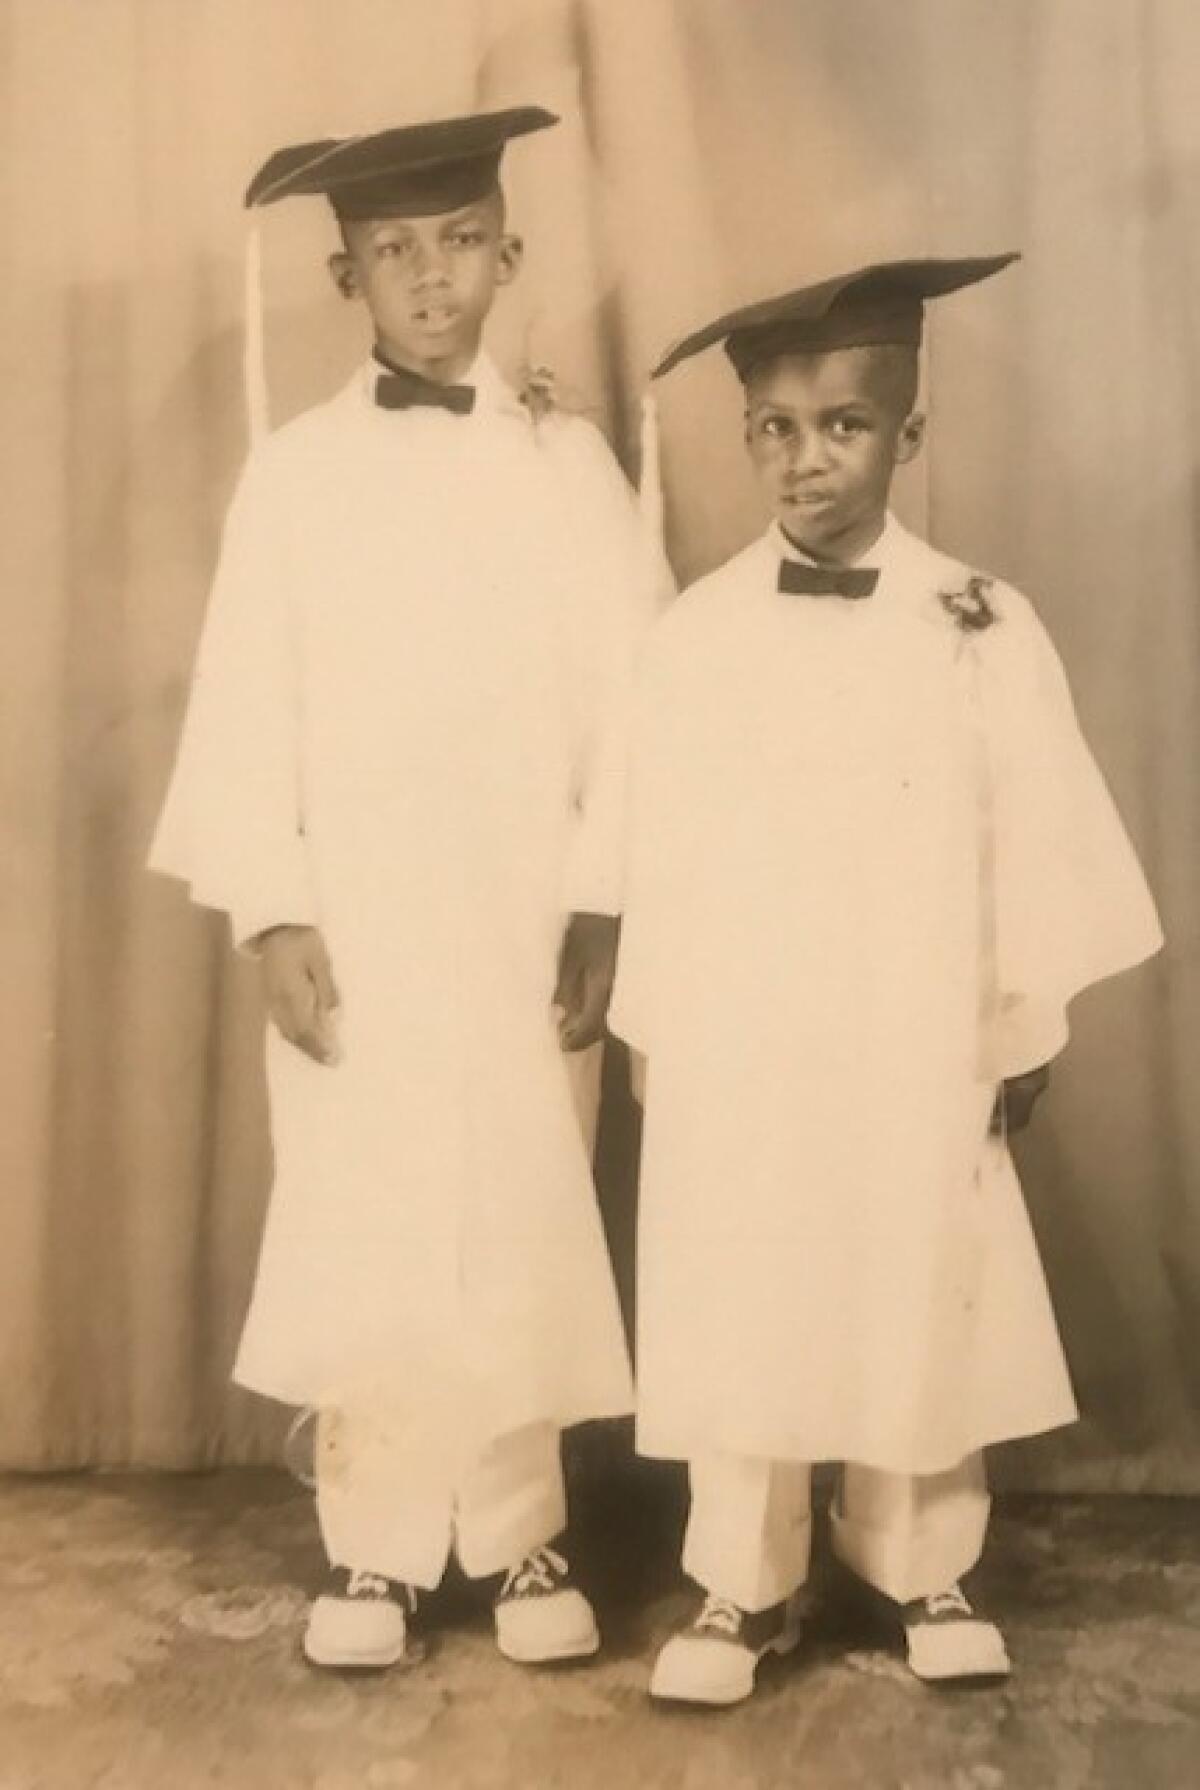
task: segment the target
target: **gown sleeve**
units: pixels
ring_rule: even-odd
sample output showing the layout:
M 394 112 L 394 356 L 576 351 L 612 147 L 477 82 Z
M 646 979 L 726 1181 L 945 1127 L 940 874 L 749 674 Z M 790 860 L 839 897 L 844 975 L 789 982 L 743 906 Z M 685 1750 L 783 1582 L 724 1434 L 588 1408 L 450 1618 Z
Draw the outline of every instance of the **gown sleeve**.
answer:
M 649 1052 L 656 969 L 661 963 L 662 927 L 672 912 L 680 878 L 665 836 L 671 829 L 673 779 L 668 778 L 665 790 L 660 770 L 663 753 L 663 732 L 669 730 L 672 693 L 664 671 L 663 637 L 671 631 L 666 617 L 651 633 L 640 656 L 630 707 L 623 882 L 624 910 L 615 983 L 607 1019 L 610 1030 L 642 1055 Z
M 562 892 L 565 911 L 618 914 L 623 904 L 625 818 L 634 680 L 640 651 L 650 625 L 674 594 L 674 584 L 659 545 L 645 533 L 628 483 L 597 429 L 572 418 L 563 445 L 579 544 L 579 579 L 572 610 L 572 676 L 576 742 L 571 827 Z
M 1108 789 L 1080 729 L 1062 664 L 1041 622 L 1023 596 L 1011 590 L 1002 592 L 1001 624 L 979 641 L 989 728 L 994 797 L 997 1008 L 990 1056 L 999 1077 L 1016 1074 L 1050 1060 L 1068 1040 L 1068 1003 L 1086 987 L 1146 960 L 1162 946 L 1162 935 L 1153 899 Z
M 316 924 L 317 904 L 306 847 L 301 787 L 300 698 L 296 628 L 290 606 L 284 495 L 272 465 L 261 455 L 249 463 L 234 498 L 225 527 L 218 569 L 202 634 L 176 764 L 150 851 L 150 868 L 186 881 L 194 902 L 230 913 L 235 941 L 241 946 L 272 924 Z

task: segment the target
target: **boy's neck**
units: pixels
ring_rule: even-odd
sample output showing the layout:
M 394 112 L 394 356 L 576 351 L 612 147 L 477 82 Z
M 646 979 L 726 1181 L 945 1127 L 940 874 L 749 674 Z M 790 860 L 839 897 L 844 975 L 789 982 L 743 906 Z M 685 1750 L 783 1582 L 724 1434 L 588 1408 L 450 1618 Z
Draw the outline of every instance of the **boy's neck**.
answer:
M 843 536 L 830 540 L 824 540 L 815 545 L 802 539 L 780 521 L 779 526 L 788 541 L 816 564 L 835 567 L 853 564 L 869 552 L 881 538 L 887 523 L 887 509 L 847 530 Z
M 400 350 L 377 336 L 373 348 L 374 357 L 391 371 L 412 373 L 436 383 L 453 384 L 461 381 L 474 365 L 480 353 L 481 339 L 455 354 L 439 357 L 420 357 Z

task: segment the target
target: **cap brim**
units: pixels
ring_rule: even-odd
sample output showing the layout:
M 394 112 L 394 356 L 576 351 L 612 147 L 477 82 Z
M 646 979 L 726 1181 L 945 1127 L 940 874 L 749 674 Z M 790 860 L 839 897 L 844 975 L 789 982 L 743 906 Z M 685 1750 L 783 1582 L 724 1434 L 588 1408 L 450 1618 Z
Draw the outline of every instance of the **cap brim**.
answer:
M 674 343 L 651 372 L 651 378 L 661 377 L 691 357 L 733 336 L 760 330 L 775 330 L 787 325 L 814 325 L 829 317 L 835 305 L 851 307 L 857 297 L 867 302 L 873 294 L 886 295 L 898 308 L 945 295 L 986 278 L 1020 258 L 1014 251 L 998 255 L 948 260 L 914 260 L 880 263 L 729 312 Z
M 257 172 L 246 190 L 244 202 L 247 207 L 270 204 L 291 196 L 330 196 L 361 183 L 380 183 L 390 176 L 426 170 L 448 163 L 466 163 L 500 154 L 508 140 L 556 125 L 559 117 L 541 107 L 527 106 L 412 125 L 360 137 L 321 139 L 276 151 Z

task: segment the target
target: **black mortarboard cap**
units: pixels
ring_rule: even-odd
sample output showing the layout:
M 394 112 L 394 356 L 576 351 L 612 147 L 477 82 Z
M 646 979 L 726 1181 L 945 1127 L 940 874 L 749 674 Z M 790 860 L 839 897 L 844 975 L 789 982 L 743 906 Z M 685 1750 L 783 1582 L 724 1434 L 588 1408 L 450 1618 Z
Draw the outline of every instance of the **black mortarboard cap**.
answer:
M 496 188 L 501 157 L 509 139 L 556 125 L 558 117 L 540 107 L 526 106 L 400 127 L 365 136 L 321 139 L 276 151 L 256 173 L 245 194 L 246 207 L 263 206 L 294 195 L 325 195 L 340 218 L 353 219 L 380 216 L 431 216 L 451 211 L 485 197 Z
M 652 372 L 652 378 L 667 373 L 684 360 L 720 341 L 742 380 L 758 364 L 782 354 L 825 351 L 856 346 L 895 344 L 916 346 L 921 340 L 925 302 L 987 278 L 1019 258 L 1014 252 L 989 257 L 931 260 L 908 260 L 874 265 L 728 313 L 673 345 Z

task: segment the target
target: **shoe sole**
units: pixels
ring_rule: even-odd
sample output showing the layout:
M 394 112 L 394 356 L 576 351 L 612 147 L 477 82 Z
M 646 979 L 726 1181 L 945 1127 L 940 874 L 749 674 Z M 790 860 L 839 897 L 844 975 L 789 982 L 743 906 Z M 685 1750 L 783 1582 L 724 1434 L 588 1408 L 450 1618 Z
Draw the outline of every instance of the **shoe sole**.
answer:
M 784 1658 L 796 1650 L 802 1638 L 799 1628 L 788 1630 L 764 1647 L 755 1658 L 749 1689 L 731 1688 L 727 1694 L 717 1690 L 704 1694 L 669 1689 L 657 1688 L 652 1677 L 648 1695 L 655 1702 L 683 1708 L 728 1708 L 749 1700 L 755 1692 L 757 1668 L 768 1658 Z
M 511 1662 L 523 1665 L 546 1665 L 561 1664 L 594 1657 L 600 1651 L 601 1641 L 598 1633 L 583 1641 L 565 1646 L 557 1650 L 527 1653 L 510 1647 L 497 1640 L 497 1646 L 500 1653 Z
M 924 1673 L 916 1671 L 910 1664 L 909 1669 L 918 1681 L 936 1689 L 982 1689 L 998 1686 L 1008 1681 L 1012 1674 L 1012 1667 L 992 1668 L 976 1671 L 936 1673 Z
M 415 1643 L 410 1639 L 398 1650 L 392 1648 L 375 1652 L 327 1652 L 312 1648 L 305 1639 L 302 1643 L 302 1653 L 308 1663 L 319 1668 L 367 1671 L 378 1671 L 401 1665 L 416 1665 L 424 1655 L 424 1647 Z

